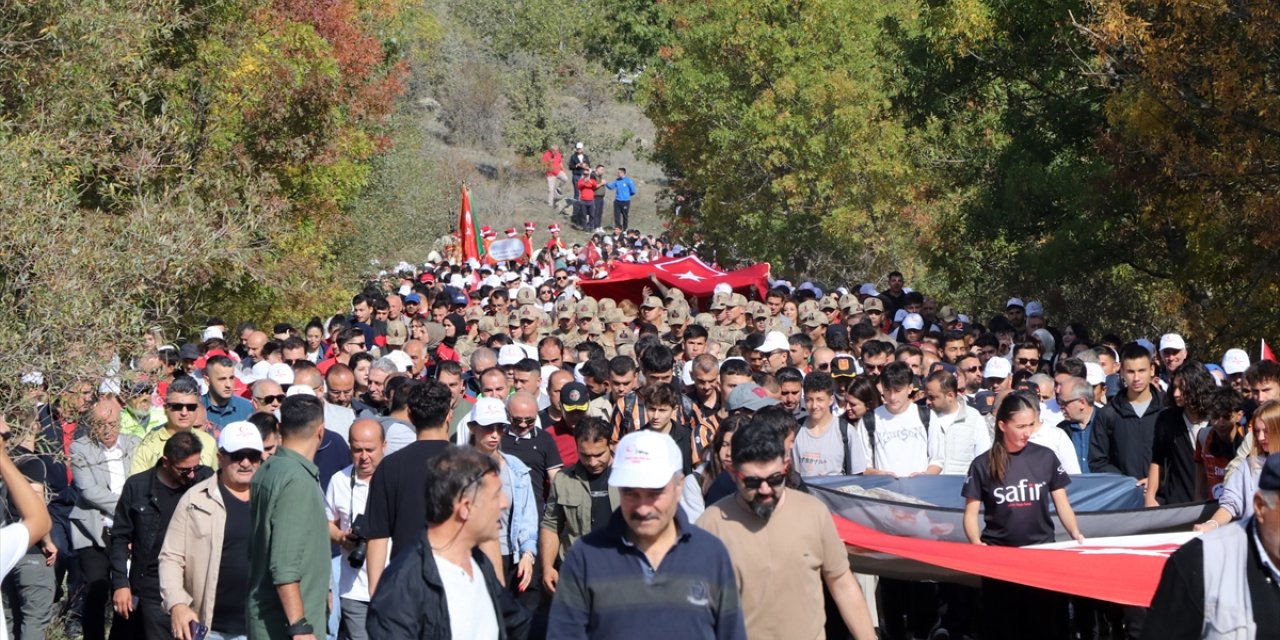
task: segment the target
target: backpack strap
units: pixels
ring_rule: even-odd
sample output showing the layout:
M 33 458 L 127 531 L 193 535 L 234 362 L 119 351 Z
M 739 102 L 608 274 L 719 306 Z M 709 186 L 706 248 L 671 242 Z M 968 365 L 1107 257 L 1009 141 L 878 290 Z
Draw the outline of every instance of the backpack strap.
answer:
M 849 426 L 847 420 L 841 415 L 838 420 L 838 425 L 844 452 L 842 470 L 844 476 L 852 475 L 851 470 L 851 460 L 848 429 L 849 431 Z
M 864 427 L 867 431 L 869 443 L 871 448 L 871 457 L 870 466 L 873 468 L 878 468 L 877 452 L 877 448 L 875 436 L 876 424 L 876 417 L 874 409 L 864 414 L 862 420 Z
M 926 439 L 927 441 L 930 425 L 930 408 L 925 404 L 917 404 L 920 420 L 925 432 Z

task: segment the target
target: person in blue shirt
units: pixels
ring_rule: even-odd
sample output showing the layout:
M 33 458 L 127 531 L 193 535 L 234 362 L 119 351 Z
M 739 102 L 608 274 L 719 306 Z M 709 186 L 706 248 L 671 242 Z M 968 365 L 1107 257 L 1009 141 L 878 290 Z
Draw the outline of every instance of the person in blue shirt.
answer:
M 247 419 L 254 412 L 251 402 L 234 394 L 235 368 L 234 362 L 225 356 L 216 355 L 208 359 L 205 369 L 205 374 L 208 385 L 208 393 L 200 398 L 205 409 L 208 421 L 220 429 L 230 423 Z
M 616 191 L 613 210 L 615 226 L 625 230 L 629 228 L 629 214 L 631 199 L 637 194 L 634 182 L 627 174 L 626 168 L 618 168 L 617 177 L 614 181 L 605 185 L 608 189 Z
M 1082 472 L 1089 473 L 1089 443 L 1092 433 L 1092 428 L 1098 410 L 1093 403 L 1094 395 L 1092 386 L 1084 379 L 1073 377 L 1062 383 L 1057 394 L 1057 400 L 1065 418 L 1057 427 L 1063 429 L 1072 441 Z

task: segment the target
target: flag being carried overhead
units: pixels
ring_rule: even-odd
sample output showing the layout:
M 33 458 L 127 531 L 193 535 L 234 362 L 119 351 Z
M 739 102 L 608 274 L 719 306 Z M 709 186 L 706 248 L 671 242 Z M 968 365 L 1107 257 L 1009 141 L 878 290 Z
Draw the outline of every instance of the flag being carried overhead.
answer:
M 469 200 L 469 193 L 467 187 L 463 184 L 462 191 L 461 210 L 458 231 L 461 244 L 462 257 L 463 261 L 474 259 L 478 261 L 482 259 L 485 253 L 483 246 L 479 240 L 479 226 L 472 212 Z
M 1260 360 L 1267 360 L 1276 362 L 1277 358 L 1269 347 L 1264 339 L 1261 340 L 1260 356 Z

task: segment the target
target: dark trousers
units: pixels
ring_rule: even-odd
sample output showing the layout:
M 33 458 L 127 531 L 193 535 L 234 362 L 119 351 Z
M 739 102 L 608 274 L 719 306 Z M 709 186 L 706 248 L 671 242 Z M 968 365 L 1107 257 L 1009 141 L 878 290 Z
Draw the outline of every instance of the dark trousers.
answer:
M 630 201 L 619 201 L 615 199 L 613 208 L 614 224 L 625 231 L 629 228 L 629 219 Z
M 590 222 L 592 203 L 579 200 L 575 200 L 573 207 L 573 213 L 571 221 L 574 226 L 580 227 L 584 227 Z
M 550 598 L 543 598 L 542 572 L 538 562 L 534 562 L 532 579 L 524 592 L 519 591 L 519 578 L 517 574 L 518 565 L 513 559 L 512 554 L 502 556 L 503 571 L 506 581 L 507 589 L 514 597 L 517 603 L 533 614 L 526 640 L 540 640 L 546 638 Z M 544 602 L 549 606 L 543 607 Z
M 601 228 L 604 206 L 604 200 L 603 196 L 597 196 L 593 201 L 591 220 L 588 226 L 591 229 Z
M 888 640 L 898 640 L 914 637 L 927 637 L 938 618 L 938 602 L 936 584 L 924 582 L 907 581 L 883 578 L 879 582 L 879 595 L 878 602 L 883 616 L 882 633 Z
M 114 616 L 109 640 L 125 640 L 145 638 L 147 640 L 172 640 L 171 622 L 169 613 L 163 609 L 158 583 L 151 585 L 146 585 L 132 591 L 137 600 L 137 604 L 127 620 L 118 614 Z
M 982 582 L 981 603 L 982 608 L 980 639 L 985 640 L 1021 640 L 1027 637 L 1028 630 L 1034 630 L 1034 638 L 1046 640 L 1067 640 L 1069 633 L 1067 595 L 1008 582 L 984 578 Z
M 85 640 L 105 640 L 105 616 L 112 594 L 110 579 L 110 562 L 105 550 L 98 547 L 86 547 L 78 550 L 79 569 L 84 582 L 81 622 Z

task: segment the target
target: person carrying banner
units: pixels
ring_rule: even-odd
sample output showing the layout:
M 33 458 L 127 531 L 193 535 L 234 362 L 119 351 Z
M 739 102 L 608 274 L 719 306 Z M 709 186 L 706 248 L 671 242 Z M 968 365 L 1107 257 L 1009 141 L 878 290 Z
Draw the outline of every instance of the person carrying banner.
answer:
M 1054 542 L 1054 530 L 1049 511 L 1051 499 L 1066 532 L 1079 543 L 1084 541 L 1066 493 L 1070 479 L 1052 450 L 1029 442 L 1039 422 L 1039 400 L 1015 391 L 1003 399 L 996 413 L 997 431 L 990 452 L 974 459 L 961 492 L 965 499 L 964 530 L 971 543 L 981 545 L 1022 546 Z M 1066 596 L 1057 593 L 991 579 L 983 579 L 981 635 L 982 640 L 1025 637 L 1027 630 L 1036 629 L 1040 638 L 1067 638 L 1069 628 Z M 979 528 L 979 508 L 984 511 L 985 527 Z

